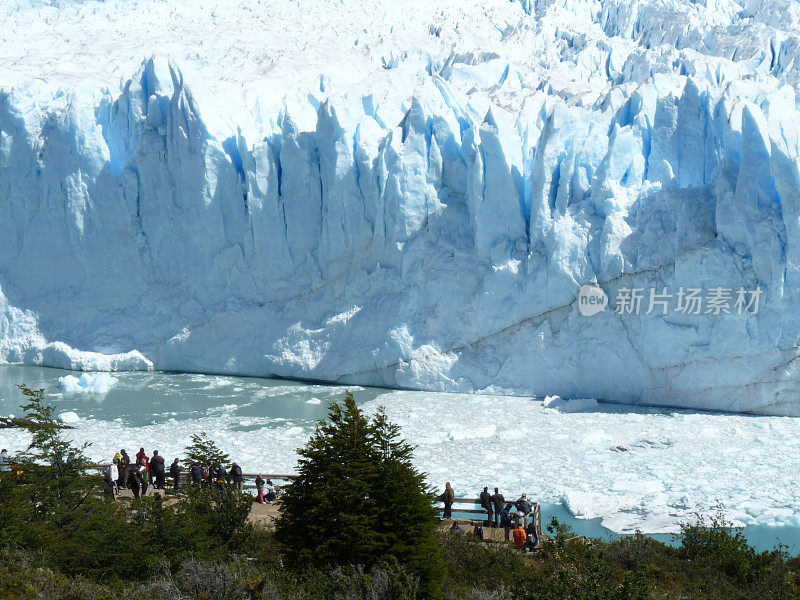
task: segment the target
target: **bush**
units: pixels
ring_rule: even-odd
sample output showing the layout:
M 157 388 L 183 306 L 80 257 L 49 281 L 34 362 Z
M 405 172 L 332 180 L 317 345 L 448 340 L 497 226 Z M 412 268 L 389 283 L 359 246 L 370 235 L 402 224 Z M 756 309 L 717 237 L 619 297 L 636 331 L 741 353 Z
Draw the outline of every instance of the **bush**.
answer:
M 195 560 L 188 560 L 183 563 L 181 570 L 175 579 L 177 588 L 192 598 L 200 598 L 204 600 L 240 600 L 246 597 L 245 586 L 239 577 L 235 575 L 233 570 L 224 564 L 200 562 Z
M 698 514 L 696 523 L 681 525 L 682 535 L 680 550 L 685 558 L 702 562 L 741 582 L 752 582 L 761 577 L 772 561 L 771 552 L 758 553 L 748 543 L 741 528 L 736 528 L 720 512 L 708 520 Z
M 646 567 L 652 568 L 659 567 L 664 563 L 665 557 L 671 554 L 672 550 L 663 544 L 638 532 L 632 536 L 625 536 L 610 543 L 605 549 L 605 555 L 608 560 L 629 569 L 636 569 Z
M 408 574 L 399 568 L 387 568 L 373 567 L 368 573 L 362 566 L 358 566 L 345 569 L 337 569 L 331 574 L 336 586 L 336 600 L 416 600 L 419 587 L 419 578 Z

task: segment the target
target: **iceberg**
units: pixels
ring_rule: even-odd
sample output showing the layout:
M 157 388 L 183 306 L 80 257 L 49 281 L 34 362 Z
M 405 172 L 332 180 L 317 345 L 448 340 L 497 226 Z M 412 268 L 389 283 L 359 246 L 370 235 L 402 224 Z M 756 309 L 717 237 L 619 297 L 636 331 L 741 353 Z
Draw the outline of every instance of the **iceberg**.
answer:
M 58 415 L 57 418 L 61 423 L 66 424 L 74 424 L 80 422 L 80 417 L 74 412 L 65 412 Z
M 118 379 L 104 372 L 98 373 L 83 373 L 78 377 L 71 375 L 63 376 L 58 379 L 58 386 L 64 393 L 71 394 L 79 393 L 104 395 L 110 391 L 118 381 Z
M 397 7 L 354 0 L 278 3 L 262 15 L 247 3 L 83 2 L 68 0 L 45 6 L 33 0 L 13 0 L 0 7 L 7 32 L 0 45 L 0 362 L 100 371 L 144 369 L 266 376 L 439 391 L 530 395 L 800 416 L 800 103 L 800 8 L 790 0 L 534 0 L 449 3 L 416 0 Z M 610 305 L 592 316 L 582 315 L 578 292 L 588 284 L 603 293 Z

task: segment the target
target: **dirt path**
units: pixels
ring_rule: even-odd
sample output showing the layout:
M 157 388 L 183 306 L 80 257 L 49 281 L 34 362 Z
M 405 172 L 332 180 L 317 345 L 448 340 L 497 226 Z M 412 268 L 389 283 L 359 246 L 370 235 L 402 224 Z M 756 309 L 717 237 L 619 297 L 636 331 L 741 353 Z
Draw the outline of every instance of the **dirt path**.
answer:
M 252 523 L 270 526 L 273 524 L 279 513 L 278 503 L 268 503 L 260 504 L 255 502 L 255 496 L 254 500 L 248 520 Z M 165 504 L 169 505 L 174 503 L 180 501 L 180 496 L 176 497 L 171 491 L 171 487 L 165 494 L 165 490 L 149 487 L 147 491 L 147 497 L 153 497 L 157 491 L 161 496 L 165 498 Z M 122 489 L 120 495 L 114 499 L 127 500 L 132 500 L 134 497 L 132 491 L 128 489 Z M 243 492 L 247 495 L 253 495 Z

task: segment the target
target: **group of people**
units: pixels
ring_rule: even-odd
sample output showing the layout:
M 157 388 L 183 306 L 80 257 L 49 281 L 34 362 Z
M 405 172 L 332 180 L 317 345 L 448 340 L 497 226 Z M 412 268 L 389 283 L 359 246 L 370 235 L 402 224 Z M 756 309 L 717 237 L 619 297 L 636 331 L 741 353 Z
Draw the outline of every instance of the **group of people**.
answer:
M 494 494 L 489 494 L 488 487 L 484 487 L 479 497 L 481 506 L 487 513 L 487 524 L 506 528 L 511 527 L 515 521 L 519 521 L 523 526 L 527 526 L 529 518 L 533 511 L 533 506 L 524 493 L 514 502 L 507 502 L 502 494 L 500 493 L 498 488 L 494 488 Z M 512 514 L 511 509 L 516 507 L 516 512 Z
M 523 549 L 534 548 L 538 545 L 538 533 L 535 521 L 528 523 L 533 513 L 533 505 L 528 499 L 526 494 L 522 494 L 515 502 L 507 501 L 496 486 L 492 495 L 486 485 L 479 496 L 479 501 L 482 508 L 487 511 L 487 519 L 485 523 L 486 527 L 503 527 L 505 535 L 505 541 L 509 542 L 513 532 L 513 538 L 515 545 Z M 452 518 L 452 506 L 455 501 L 455 493 L 450 482 L 446 482 L 444 492 L 436 499 L 444 503 L 443 518 L 448 519 Z M 480 531 L 481 538 L 483 531 L 481 526 Z
M 151 485 L 166 492 L 166 482 L 167 472 L 164 458 L 155 449 L 151 459 L 142 447 L 135 456 L 135 461 L 131 460 L 125 449 L 121 449 L 114 457 L 105 475 L 106 487 L 106 494 L 110 497 L 120 494 L 120 489 L 130 489 L 136 499 L 147 494 L 147 490 Z M 203 466 L 199 464 L 192 465 L 189 471 L 189 482 L 202 486 L 214 487 L 221 496 L 229 487 L 237 493 L 242 493 L 245 479 L 241 467 L 234 461 L 229 471 L 220 463 L 213 463 Z M 277 497 L 276 489 L 273 483 L 259 475 L 255 481 L 258 494 L 256 501 L 260 503 L 273 502 Z M 179 494 L 181 484 L 181 467 L 179 458 L 175 458 L 169 468 L 169 475 L 172 480 L 172 493 Z
M 115 454 L 111 464 L 105 474 L 106 494 L 112 497 L 120 494 L 120 489 L 130 489 L 136 498 L 147 494 L 147 490 L 151 485 L 156 489 L 166 490 L 166 477 L 167 473 L 165 459 L 154 449 L 152 458 L 148 457 L 143 446 L 135 456 L 135 462 L 131 459 L 124 448 Z M 180 486 L 180 466 L 179 459 L 175 458 L 169 469 L 169 473 L 173 480 L 173 492 L 178 493 Z

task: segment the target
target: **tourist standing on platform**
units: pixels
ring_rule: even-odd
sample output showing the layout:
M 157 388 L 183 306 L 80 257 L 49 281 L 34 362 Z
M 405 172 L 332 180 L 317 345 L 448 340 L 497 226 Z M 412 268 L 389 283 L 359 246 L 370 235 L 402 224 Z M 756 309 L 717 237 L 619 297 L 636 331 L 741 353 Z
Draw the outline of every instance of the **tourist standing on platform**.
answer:
M 501 510 L 500 515 L 500 526 L 504 529 L 505 541 L 508 542 L 509 540 L 509 535 L 512 525 L 512 521 L 511 510 L 513 506 L 511 503 L 507 503 L 507 505 Z
M 139 467 L 138 471 L 140 475 L 141 480 L 142 492 L 142 496 L 146 496 L 148 488 L 150 484 L 150 476 L 146 467 L 137 463 L 138 468 Z
M 136 461 L 139 465 L 144 467 L 144 470 L 148 473 L 150 473 L 150 458 L 146 455 L 143 446 L 136 455 Z
M 222 496 L 225 491 L 225 487 L 228 482 L 228 474 L 223 465 L 219 463 L 216 468 L 216 472 L 215 477 L 217 490 L 219 495 Z
M 112 474 L 110 468 L 104 472 L 104 483 L 105 485 L 103 494 L 105 498 L 113 499 L 115 496 L 115 489 L 116 481 L 112 478 Z
M 128 455 L 124 449 L 121 449 L 120 454 L 120 461 L 119 465 L 120 475 L 119 487 L 125 490 L 128 486 L 128 479 L 131 467 L 131 461 Z
M 203 482 L 204 472 L 203 468 L 198 464 L 196 464 L 191 466 L 190 472 L 192 484 L 193 483 L 202 485 Z
M 454 502 L 455 498 L 454 490 L 451 486 L 450 482 L 446 482 L 445 491 L 437 498 L 444 503 L 443 519 L 448 519 L 452 518 L 452 506 Z
M 129 468 L 128 478 L 129 482 L 129 486 L 132 491 L 135 498 L 140 498 L 140 491 L 142 487 L 143 483 L 142 476 L 140 472 L 140 465 L 134 465 Z
M 531 551 L 535 550 L 539 544 L 539 539 L 536 522 L 531 522 L 526 528 L 527 537 L 524 549 Z
M 277 497 L 276 489 L 271 479 L 267 479 L 265 487 L 265 491 L 266 493 L 265 497 L 267 502 L 271 503 L 275 501 Z
M 488 491 L 488 487 L 484 487 L 480 495 L 480 503 L 481 507 L 487 511 L 487 520 L 486 522 L 487 526 L 491 526 L 493 515 L 493 504 L 492 495 Z
M 527 525 L 528 520 L 528 516 L 532 511 L 532 504 L 528 500 L 526 494 L 522 494 L 520 498 L 516 501 L 515 505 L 518 513 L 519 513 L 523 527 Z
M 159 455 L 158 450 L 153 450 L 153 456 L 150 462 L 150 473 L 153 480 L 154 489 L 165 489 L 165 461 L 163 457 Z
M 260 473 L 256 478 L 255 482 L 257 493 L 257 497 L 256 502 L 260 503 L 264 503 L 264 497 L 265 481 Z
M 209 489 L 213 488 L 214 480 L 215 480 L 216 470 L 213 464 L 209 463 L 206 467 L 204 473 L 204 479 L 203 484 L 209 487 Z
M 521 522 L 520 522 L 513 532 L 513 538 L 515 546 L 521 550 L 523 550 L 527 540 L 527 534 Z
M 495 527 L 500 527 L 500 514 L 503 509 L 505 502 L 504 496 L 500 493 L 498 488 L 496 486 L 494 489 L 494 493 L 491 498 L 494 506 L 495 513 L 494 517 L 494 521 Z
M 170 467 L 170 474 L 173 479 L 173 493 L 178 494 L 180 486 L 180 469 L 179 458 L 175 458 L 173 462 Z
M 119 470 L 116 459 L 110 464 L 108 471 L 108 475 L 112 482 L 112 486 L 114 491 L 114 495 L 119 495 L 119 487 L 118 483 L 119 477 Z
M 242 493 L 244 479 L 241 467 L 235 462 L 231 466 L 230 476 L 232 480 L 235 491 L 240 494 Z

